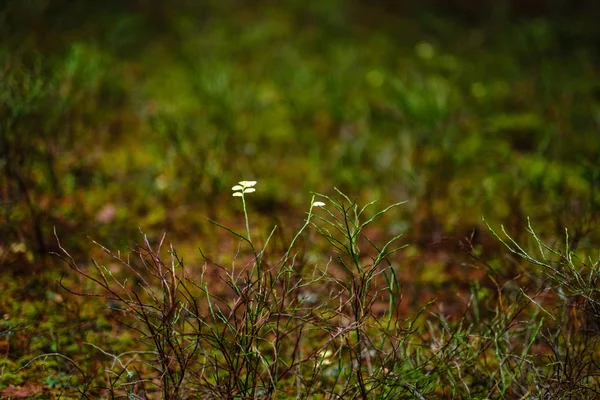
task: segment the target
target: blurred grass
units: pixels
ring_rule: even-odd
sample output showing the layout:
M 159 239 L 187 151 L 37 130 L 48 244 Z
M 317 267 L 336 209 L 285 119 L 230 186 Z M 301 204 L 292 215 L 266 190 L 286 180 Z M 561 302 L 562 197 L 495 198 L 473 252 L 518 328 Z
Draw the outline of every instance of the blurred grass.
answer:
M 23 241 L 36 252 L 50 246 L 52 225 L 73 227 L 106 241 L 131 234 L 131 226 L 169 228 L 177 224 L 179 232 L 197 229 L 201 216 L 228 213 L 221 205 L 231 183 L 243 178 L 259 178 L 266 188 L 255 206 L 266 213 L 301 205 L 310 190 L 325 192 L 336 186 L 363 199 L 411 200 L 399 228 L 422 236 L 438 229 L 445 234 L 479 225 L 481 214 L 522 227 L 524 215 L 560 227 L 578 222 L 597 210 L 599 88 L 596 49 L 583 41 L 563 42 L 584 36 L 566 30 L 563 22 L 536 18 L 490 26 L 483 16 L 479 24 L 469 25 L 425 11 L 387 15 L 364 4 L 339 2 L 240 5 L 224 2 L 159 6 L 152 3 L 67 6 L 58 2 L 10 3 L 4 11 L 6 39 L 2 47 L 3 87 L 2 93 L 4 196 L 3 234 L 12 241 Z M 93 219 L 107 205 L 115 217 L 100 227 Z M 84 27 L 75 22 L 85 18 Z
M 58 1 L 7 1 L 0 13 L 0 163 L 1 171 L 0 260 L 3 270 L 26 275 L 57 263 L 46 254 L 56 248 L 53 227 L 76 256 L 87 259 L 90 249 L 87 234 L 108 247 L 126 247 L 141 228 L 157 234 L 165 229 L 183 249 L 216 245 L 219 239 L 206 231 L 205 217 L 240 225 L 240 208 L 230 201 L 230 187 L 241 179 L 257 179 L 262 187 L 248 205 L 263 216 L 265 224 L 286 215 L 299 224 L 311 191 L 333 193 L 334 186 L 364 202 L 379 199 L 385 204 L 409 199 L 409 204 L 381 225 L 391 233 L 407 232 L 407 240 L 429 251 L 432 243 L 453 242 L 475 231 L 484 248 L 495 248 L 483 231 L 481 216 L 514 232 L 523 232 L 527 217 L 549 237 L 559 236 L 569 226 L 573 246 L 591 249 L 599 245 L 600 143 L 600 92 L 598 28 L 586 10 L 565 14 L 521 15 L 506 2 L 494 13 L 484 7 L 467 15 L 446 13 L 441 5 L 395 7 L 389 2 L 302 1 L 272 2 L 205 1 L 75 3 Z M 443 265 L 433 259 L 420 284 L 443 284 Z M 31 310 L 13 310 L 14 304 L 3 298 L 1 313 L 36 318 Z M 15 297 L 21 287 L 4 280 L 0 288 Z M 36 288 L 35 279 L 30 294 L 45 297 L 44 277 Z

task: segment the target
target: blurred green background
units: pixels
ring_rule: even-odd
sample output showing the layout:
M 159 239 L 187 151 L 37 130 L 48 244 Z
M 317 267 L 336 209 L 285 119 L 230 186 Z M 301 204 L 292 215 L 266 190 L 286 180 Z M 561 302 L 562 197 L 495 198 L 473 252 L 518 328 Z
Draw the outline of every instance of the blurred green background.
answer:
M 379 199 L 384 204 L 408 199 L 408 204 L 383 224 L 391 233 L 406 232 L 408 242 L 426 249 L 433 244 L 455 241 L 474 232 L 485 247 L 481 216 L 494 224 L 505 224 L 514 235 L 524 232 L 527 217 L 548 236 L 557 237 L 568 227 L 573 245 L 591 247 L 599 244 L 600 144 L 599 7 L 594 2 L 544 1 L 502 1 L 483 4 L 468 0 L 414 2 L 321 0 L 317 1 L 124 1 L 8 0 L 0 10 L 0 264 L 7 270 L 21 273 L 39 269 L 55 246 L 54 227 L 72 253 L 85 258 L 89 235 L 106 246 L 125 246 L 136 238 L 138 227 L 150 232 L 167 231 L 176 245 L 193 247 L 212 238 L 206 233 L 206 217 L 233 224 L 241 223 L 239 203 L 232 201 L 230 188 L 240 180 L 258 180 L 258 187 L 248 206 L 265 221 L 292 226 L 300 223 L 313 191 L 332 195 L 334 186 L 364 202 Z

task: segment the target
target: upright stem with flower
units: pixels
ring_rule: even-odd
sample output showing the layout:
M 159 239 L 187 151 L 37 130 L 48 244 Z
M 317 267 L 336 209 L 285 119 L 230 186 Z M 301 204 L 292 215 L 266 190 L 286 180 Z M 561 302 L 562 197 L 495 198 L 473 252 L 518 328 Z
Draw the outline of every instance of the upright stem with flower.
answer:
M 246 239 L 250 245 L 256 257 L 256 252 L 254 246 L 252 242 L 251 235 L 249 227 L 249 222 L 246 204 L 244 195 L 247 193 L 251 193 L 257 191 L 254 187 L 257 182 L 255 181 L 240 181 L 239 184 L 232 187 L 234 197 L 241 197 L 245 220 L 246 230 Z

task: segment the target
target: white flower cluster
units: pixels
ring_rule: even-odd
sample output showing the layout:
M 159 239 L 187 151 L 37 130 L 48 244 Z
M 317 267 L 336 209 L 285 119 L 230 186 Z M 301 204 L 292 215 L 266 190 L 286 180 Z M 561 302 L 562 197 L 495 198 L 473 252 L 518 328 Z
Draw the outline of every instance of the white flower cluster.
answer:
M 243 194 L 255 192 L 256 189 L 253 187 L 255 186 L 257 182 L 255 181 L 240 181 L 239 184 L 232 187 L 234 197 L 239 197 L 243 196 Z

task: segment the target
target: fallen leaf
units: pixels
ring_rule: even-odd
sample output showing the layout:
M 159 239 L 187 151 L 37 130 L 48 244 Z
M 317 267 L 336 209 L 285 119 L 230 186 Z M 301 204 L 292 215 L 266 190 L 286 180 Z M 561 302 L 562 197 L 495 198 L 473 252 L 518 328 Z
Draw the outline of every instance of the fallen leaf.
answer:
M 0 398 L 6 398 L 17 399 L 26 398 L 43 392 L 43 386 L 38 383 L 27 383 L 23 386 L 18 386 L 10 385 L 1 391 L 0 392 Z

